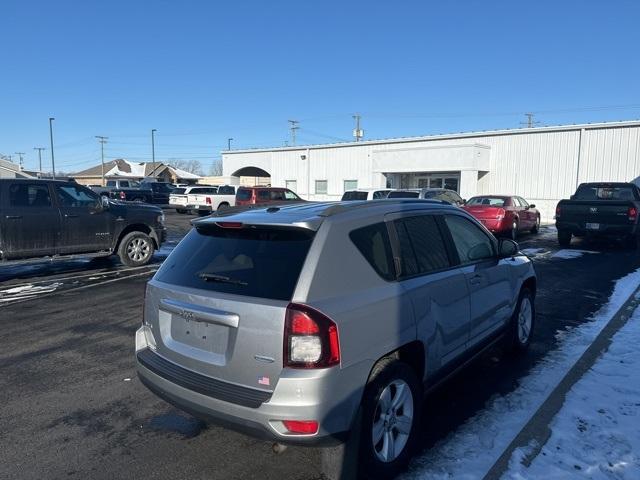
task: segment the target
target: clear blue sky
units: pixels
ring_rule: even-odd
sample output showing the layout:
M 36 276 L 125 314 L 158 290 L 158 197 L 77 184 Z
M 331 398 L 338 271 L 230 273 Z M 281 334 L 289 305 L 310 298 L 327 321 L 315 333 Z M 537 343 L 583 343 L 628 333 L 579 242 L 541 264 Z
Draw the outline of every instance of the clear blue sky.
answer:
M 49 147 L 48 116 L 54 116 L 57 168 L 71 172 L 99 162 L 99 149 L 94 135 L 108 135 L 107 158 L 123 157 L 141 161 L 150 159 L 150 129 L 157 128 L 157 159 L 198 158 L 207 167 L 233 136 L 233 147 L 280 146 L 289 138 L 287 119 L 300 119 L 299 143 L 322 143 L 351 138 L 352 112 L 362 112 L 365 139 L 514 127 L 524 120 L 523 112 L 534 111 L 542 124 L 578 123 L 640 118 L 640 2 L 635 0 L 427 1 L 135 1 L 2 0 L 2 43 L 0 49 L 0 153 L 27 152 L 25 165 L 33 169 L 38 161 L 33 146 Z

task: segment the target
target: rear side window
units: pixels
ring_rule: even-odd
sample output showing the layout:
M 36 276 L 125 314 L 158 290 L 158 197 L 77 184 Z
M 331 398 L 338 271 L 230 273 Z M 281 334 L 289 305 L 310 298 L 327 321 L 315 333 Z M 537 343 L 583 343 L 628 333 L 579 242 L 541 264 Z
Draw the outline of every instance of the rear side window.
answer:
M 348 191 L 343 194 L 341 201 L 346 201 L 367 200 L 367 192 L 352 191 Z
M 387 228 L 383 222 L 354 230 L 349 235 L 353 243 L 371 266 L 380 276 L 386 280 L 392 280 L 396 277 L 393 265 L 393 258 Z
M 405 277 L 444 269 L 451 266 L 443 238 L 435 218 L 423 215 L 414 217 L 399 219 L 394 222 L 398 236 L 402 269 L 401 276 Z
M 49 188 L 47 184 L 39 184 L 17 183 L 11 185 L 9 188 L 9 205 L 12 207 L 51 207 L 51 200 L 49 192 Z
M 372 198 L 375 199 L 382 199 L 387 198 L 390 192 L 389 190 L 381 190 L 373 192 Z
M 270 192 L 267 190 L 258 190 L 256 195 L 258 200 L 262 200 L 264 201 L 269 200 L 270 196 Z
M 391 192 L 390 192 L 387 198 L 418 198 L 419 196 L 419 192 L 407 191 L 393 191 Z
M 236 187 L 230 186 L 219 186 L 218 189 L 217 193 L 220 194 L 228 195 L 232 195 L 236 193 L 235 188 Z
M 290 300 L 307 254 L 313 239 L 313 233 L 308 230 L 259 228 L 226 229 L 211 225 L 192 230 L 173 251 L 156 274 L 155 279 L 170 284 L 231 294 L 280 300 Z
M 250 200 L 251 198 L 251 190 L 243 189 L 239 189 L 235 197 L 239 200 Z

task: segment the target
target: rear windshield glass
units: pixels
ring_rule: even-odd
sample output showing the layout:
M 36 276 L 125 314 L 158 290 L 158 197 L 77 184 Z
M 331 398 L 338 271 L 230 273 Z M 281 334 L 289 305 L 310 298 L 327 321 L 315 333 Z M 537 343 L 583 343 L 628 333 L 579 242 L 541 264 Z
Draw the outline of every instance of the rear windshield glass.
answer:
M 208 226 L 192 230 L 179 244 L 168 257 L 156 274 L 155 279 L 169 284 L 246 296 L 258 297 L 279 300 L 290 300 L 299 276 L 303 264 L 313 239 L 313 232 L 305 230 L 252 228 L 233 229 Z
M 251 198 L 251 191 L 249 190 L 243 189 L 239 189 L 235 197 L 239 200 L 250 200 Z
M 175 194 L 184 194 L 186 190 L 185 188 L 176 188 L 170 193 Z
M 365 200 L 367 200 L 367 192 L 349 191 L 344 193 L 341 200 L 344 201 Z
M 394 191 L 390 192 L 387 198 L 416 198 L 420 197 L 418 192 L 408 191 Z
M 634 200 L 635 198 L 633 188 L 629 186 L 589 186 L 585 185 L 579 187 L 573 198 L 576 200 Z
M 219 186 L 218 189 L 218 194 L 232 195 L 236 193 L 235 188 L 236 187 L 230 186 Z
M 506 199 L 498 197 L 474 197 L 467 201 L 466 206 L 485 206 L 502 207 L 505 205 Z

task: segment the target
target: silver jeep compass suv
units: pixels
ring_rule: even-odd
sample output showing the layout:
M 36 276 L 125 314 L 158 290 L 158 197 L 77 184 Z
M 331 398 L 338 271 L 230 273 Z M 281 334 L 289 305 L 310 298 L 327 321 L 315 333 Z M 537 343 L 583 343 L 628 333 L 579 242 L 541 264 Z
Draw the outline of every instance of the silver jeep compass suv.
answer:
M 179 243 L 147 286 L 143 324 L 136 334 L 136 355 L 139 377 L 153 392 L 185 411 L 228 427 L 282 443 L 323 444 L 345 439 L 358 424 L 361 456 L 359 464 L 369 476 L 388 477 L 406 465 L 419 428 L 423 395 L 480 350 L 505 337 L 515 352 L 528 348 L 534 324 L 535 273 L 529 258 L 518 255 L 517 244 L 509 240 L 498 242 L 485 228 L 461 209 L 438 202 L 406 199 L 335 203 L 311 203 L 230 211 L 195 221 L 195 228 Z

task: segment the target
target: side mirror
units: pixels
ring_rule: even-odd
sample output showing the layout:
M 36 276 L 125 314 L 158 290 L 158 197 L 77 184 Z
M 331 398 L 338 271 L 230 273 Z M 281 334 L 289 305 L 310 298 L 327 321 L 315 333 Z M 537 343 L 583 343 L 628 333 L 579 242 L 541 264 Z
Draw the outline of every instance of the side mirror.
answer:
M 100 197 L 100 203 L 99 201 L 100 209 L 103 210 L 108 210 L 109 208 L 109 198 L 104 195 Z
M 465 205 L 467 203 L 467 199 L 462 199 L 461 204 L 461 205 Z
M 517 242 L 509 239 L 501 239 L 499 243 L 499 254 L 500 258 L 506 258 L 514 256 L 518 253 L 519 249 Z
M 529 207 L 532 208 L 536 208 L 536 205 L 534 204 L 530 204 Z

